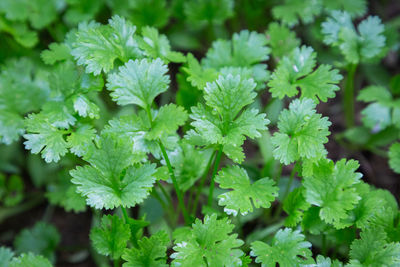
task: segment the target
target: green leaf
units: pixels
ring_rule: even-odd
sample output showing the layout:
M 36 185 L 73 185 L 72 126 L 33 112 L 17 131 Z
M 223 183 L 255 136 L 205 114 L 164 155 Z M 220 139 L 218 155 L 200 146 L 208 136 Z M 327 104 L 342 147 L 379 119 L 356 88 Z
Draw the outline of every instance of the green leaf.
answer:
M 392 169 L 397 173 L 400 173 L 400 143 L 396 143 L 392 144 L 389 150 L 389 164 Z
M 69 174 L 65 171 L 58 174 L 56 179 L 47 185 L 47 191 L 45 195 L 49 201 L 53 205 L 57 205 L 61 206 L 68 212 L 72 211 L 76 213 L 86 211 L 86 203 L 85 198 L 80 195 L 80 194 L 76 192 L 77 186 L 71 183 Z
M 44 222 L 37 222 L 32 229 L 25 229 L 20 232 L 16 237 L 14 241 L 14 246 L 17 253 L 26 253 L 30 252 L 42 255 L 49 259 L 51 262 L 55 262 L 55 250 L 59 243 L 61 238 L 59 233 L 57 229 L 52 225 Z
M 188 76 L 187 79 L 191 84 L 194 87 L 198 88 L 199 90 L 203 90 L 208 82 L 212 82 L 216 80 L 218 77 L 218 73 L 215 69 L 211 68 L 202 67 L 196 58 L 191 53 L 187 53 L 187 66 L 182 67 L 182 70 L 187 73 Z
M 109 25 L 102 25 L 93 21 L 89 23 L 83 23 L 79 24 L 79 29 L 76 34 L 76 38 L 72 45 L 73 48 L 71 53 L 77 61 L 78 65 L 82 65 L 86 66 L 86 73 L 92 73 L 98 76 L 102 71 L 106 73 L 113 69 L 115 60 L 118 59 L 123 62 L 127 62 L 131 58 L 136 58 L 141 57 L 141 54 L 134 39 L 134 35 L 136 28 L 128 21 L 116 15 L 109 20 Z
M 132 61 L 130 59 L 125 65 L 120 67 L 118 72 L 110 74 L 108 79 L 107 88 L 108 90 L 112 91 L 111 95 L 114 101 L 115 101 L 120 105 L 135 104 L 145 109 L 150 106 L 157 95 L 166 91 L 168 87 L 170 80 L 168 75 L 165 75 L 168 71 L 167 65 L 164 64 L 161 59 L 149 61 L 146 59 Z
M 392 96 L 389 90 L 382 86 L 375 85 L 371 85 L 366 87 L 361 90 L 357 98 L 357 100 L 365 102 L 377 102 L 383 105 L 388 105 L 392 100 Z
M 98 227 L 92 228 L 90 234 L 90 238 L 96 251 L 102 255 L 109 256 L 114 260 L 119 259 L 127 245 L 127 241 L 129 240 L 131 234 L 129 225 L 124 223 L 122 219 L 115 215 L 104 215 L 101 220 L 101 225 Z
M 13 258 L 10 264 L 9 263 L 9 267 L 52 267 L 52 265 L 49 261 L 49 260 L 44 257 L 40 255 L 34 255 L 33 253 L 29 252 L 28 254 L 24 253 L 22 254 L 18 257 Z
M 385 45 L 386 37 L 383 35 L 384 27 L 379 18 L 375 16 L 370 16 L 360 23 L 357 28 L 358 33 L 352 23 L 350 15 L 346 12 L 338 11 L 336 10 L 331 12 L 331 17 L 326 20 L 322 25 L 322 32 L 325 36 L 324 41 L 326 44 L 339 47 L 342 53 L 348 62 L 355 64 L 373 59 L 380 56 L 381 52 Z
M 5 0 L 0 2 L 0 13 L 5 13 L 6 18 L 12 21 L 29 21 L 32 27 L 36 29 L 41 29 L 47 26 L 55 20 L 57 16 L 56 1 L 52 0 L 51 1 L 43 0 L 20 0 L 16 1 L 12 0 Z
M 305 24 L 311 23 L 314 19 L 314 17 L 320 14 L 322 8 L 321 1 L 303 0 L 285 0 L 284 4 L 276 6 L 272 8 L 272 14 L 275 18 L 279 20 L 284 24 L 292 27 L 298 24 L 300 20 Z
M 186 235 L 181 235 L 176 244 L 173 248 L 175 252 L 171 256 L 173 259 L 172 266 L 240 266 L 243 253 L 239 248 L 243 243 L 243 241 L 237 238 L 237 234 L 231 234 L 234 227 L 227 218 L 219 219 L 218 221 L 216 213 L 210 216 L 206 215 L 203 223 L 197 218 L 195 222 L 190 230 L 186 231 Z
M 289 194 L 284 201 L 283 205 L 283 209 L 288 215 L 285 220 L 285 226 L 290 227 L 295 227 L 298 223 L 302 221 L 303 217 L 303 212 L 307 210 L 310 206 L 310 205 L 305 199 L 303 195 L 305 191 L 304 187 L 298 187 L 289 193 Z
M 197 107 L 192 107 L 192 114 L 189 116 L 194 120 L 191 124 L 195 129 L 187 132 L 186 137 L 189 141 L 197 145 L 207 145 L 216 144 L 223 145 L 224 153 L 234 161 L 240 163 L 243 159 L 244 155 L 241 147 L 247 136 L 251 138 L 256 138 L 261 136 L 260 131 L 266 130 L 266 126 L 269 122 L 263 113 L 260 114 L 257 109 L 249 109 L 244 107 L 253 102 L 256 95 L 254 91 L 255 85 L 251 79 L 243 79 L 239 76 L 234 76 L 230 75 L 224 76 L 220 76 L 216 82 L 208 83 L 205 90 L 206 107 L 199 103 Z
M 325 9 L 332 10 L 343 10 L 350 14 L 350 16 L 354 17 L 358 17 L 362 16 L 366 13 L 367 9 L 367 1 L 365 0 L 354 0 L 350 1 L 344 0 L 339 0 L 333 1 L 327 0 L 323 0 L 323 5 Z
M 329 65 L 321 65 L 314 71 L 316 54 L 311 47 L 302 46 L 301 48 L 297 48 L 292 51 L 289 56 L 285 56 L 279 63 L 277 68 L 272 75 L 268 85 L 273 97 L 277 97 L 281 99 L 285 96 L 292 97 L 298 94 L 299 88 L 301 91 L 301 98 L 309 98 L 318 103 L 319 101 L 326 102 L 328 98 L 332 98 L 335 97 L 335 92 L 339 90 L 338 84 L 342 78 L 338 71 Z
M 49 91 L 49 86 L 45 75 L 40 67 L 35 64 L 30 60 L 26 58 L 22 58 L 15 60 L 7 61 L 5 65 L 1 67 L 0 82 L 0 143 L 10 144 L 18 139 L 25 131 L 23 117 L 28 113 L 39 109 L 47 99 Z
M 130 18 L 134 25 L 137 25 L 137 27 L 152 26 L 152 27 L 161 28 L 165 26 L 168 22 L 170 17 L 170 13 L 169 8 L 166 0 L 130 0 L 128 9 L 126 5 L 122 5 L 120 9 L 116 10 L 119 13 L 121 13 Z
M 391 109 L 378 103 L 372 103 L 362 110 L 361 115 L 362 113 L 362 121 L 365 126 L 371 129 L 373 133 L 379 132 L 391 125 L 392 120 L 391 117 Z
M 196 149 L 195 147 L 184 140 L 181 141 L 179 147 L 168 155 L 175 172 L 180 189 L 185 192 L 186 191 L 193 186 L 193 185 L 200 177 L 204 175 L 204 171 L 211 156 L 212 152 L 210 149 L 204 150 Z M 167 172 L 168 177 L 169 179 L 169 175 Z
M 313 266 L 318 267 L 342 267 L 343 265 L 340 261 L 335 259 L 336 260 L 332 260 L 328 257 L 325 257 L 321 255 L 318 255 L 316 259 L 316 265 Z
M 43 50 L 40 55 L 44 63 L 50 65 L 54 65 L 56 62 L 70 59 L 71 57 L 70 53 L 71 53 L 70 49 L 67 45 L 60 43 L 62 44 L 56 43 L 51 43 L 48 50 Z
M 333 161 L 326 159 L 321 159 L 321 160 L 313 164 L 313 168 L 311 173 L 304 177 L 303 184 L 306 189 L 305 193 L 305 197 L 308 203 L 316 206 L 321 207 L 319 214 L 322 220 L 333 225 L 339 229 L 347 225 L 343 220 L 348 219 L 349 213 L 361 199 L 354 185 L 360 182 L 362 175 L 361 173 L 356 172 L 359 166 L 358 162 L 353 160 L 346 161 L 345 159 L 340 160 L 335 165 Z
M 110 135 L 103 135 L 99 142 L 99 148 L 91 146 L 84 158 L 90 164 L 83 167 L 79 166 L 69 172 L 73 178 L 72 182 L 77 185 L 78 192 L 87 197 L 87 204 L 97 209 L 113 209 L 120 206 L 130 208 L 143 201 L 148 195 L 155 181 L 154 172 L 155 174 L 155 164 L 146 164 L 139 166 L 133 166 L 134 158 L 132 151 L 133 144 L 129 140 Z
M 3 246 L 1 246 L 0 249 L 0 267 L 8 267 L 14 255 L 14 253 L 10 248 Z
M 379 229 L 373 228 L 367 228 L 360 233 L 361 238 L 354 240 L 351 246 L 350 253 L 350 261 L 348 265 L 353 267 L 360 266 L 398 266 L 400 263 L 400 243 L 396 242 L 389 243 L 387 240 L 387 237 L 385 233 Z
M 214 180 L 219 183 L 219 187 L 225 189 L 232 189 L 232 191 L 218 195 L 219 200 L 218 204 L 221 206 L 225 206 L 224 211 L 228 214 L 233 214 L 235 217 L 239 212 L 243 215 L 253 211 L 253 204 L 255 208 L 269 208 L 272 202 L 278 194 L 278 189 L 275 185 L 274 181 L 268 178 L 262 178 L 251 184 L 247 172 L 242 168 L 236 165 L 224 168 L 220 171 Z
M 186 120 L 188 119 L 188 115 L 184 108 L 173 104 L 163 105 L 158 111 L 157 114 L 153 120 L 153 124 L 150 131 L 146 134 L 148 139 L 152 140 L 161 138 L 162 135 L 170 135 L 176 133 L 179 127 L 185 124 Z
M 25 134 L 24 137 L 26 140 L 24 143 L 25 149 L 30 150 L 33 154 L 37 154 L 41 152 L 43 159 L 47 162 L 58 162 L 61 156 L 64 156 L 68 151 L 66 142 L 63 136 L 65 132 L 53 126 L 48 120 L 44 114 L 41 113 L 37 114 L 29 114 L 25 122 L 27 130 L 30 134 Z
M 191 0 L 184 2 L 184 13 L 186 17 L 189 24 L 193 26 L 218 25 L 222 24 L 226 20 L 234 15 L 233 11 L 234 5 L 234 0 L 223 0 L 219 1 L 207 0 Z
M 143 38 L 137 38 L 139 48 L 143 50 L 145 55 L 154 59 L 159 58 L 163 59 L 165 63 L 172 62 L 181 63 L 186 61 L 186 57 L 180 52 L 172 52 L 168 38 L 164 34 L 159 34 L 158 29 L 146 26 L 141 29 L 142 34 Z
M 167 246 L 170 242 L 169 237 L 165 231 L 160 231 L 149 238 L 145 237 L 138 241 L 138 248 L 125 249 L 122 258 L 127 262 L 123 264 L 123 267 L 167 267 L 166 261 L 167 255 L 166 256 Z
M 279 59 L 290 53 L 294 49 L 300 45 L 300 40 L 296 38 L 296 34 L 285 26 L 275 22 L 269 24 L 267 32 L 266 31 L 267 37 L 267 41 L 271 48 L 271 52 L 274 57 Z
M 205 58 L 201 61 L 204 68 L 212 68 L 220 71 L 225 67 L 235 67 L 248 68 L 253 76 L 248 78 L 253 78 L 257 84 L 257 89 L 260 89 L 264 87 L 264 83 L 268 80 L 269 76 L 266 64 L 259 64 L 263 61 L 267 61 L 269 57 L 270 49 L 266 46 L 267 42 L 265 35 L 255 32 L 251 32 L 244 30 L 239 33 L 236 33 L 232 36 L 232 40 L 218 40 L 213 42 L 212 46 L 208 51 Z
M 271 267 L 275 267 L 277 263 L 281 266 L 299 266 L 311 257 L 312 254 L 310 248 L 312 244 L 304 240 L 304 236 L 297 230 L 293 232 L 291 228 L 286 228 L 278 231 L 272 240 L 270 245 L 260 241 L 256 241 L 251 244 L 251 250 L 250 255 L 256 258 L 256 263 L 262 263 L 262 266 Z
M 323 144 L 329 142 L 327 137 L 330 133 L 328 128 L 331 124 L 326 117 L 323 117 L 319 114 L 317 114 L 315 108 L 316 104 L 310 99 L 303 98 L 302 100 L 296 99 L 289 105 L 289 109 L 286 109 L 281 112 L 278 123 L 279 132 L 276 132 L 271 139 L 274 147 L 273 153 L 275 158 L 285 165 L 287 165 L 299 159 L 310 159 L 315 160 L 326 155 L 326 151 Z
M 96 131 L 90 125 L 84 124 L 83 124 L 74 132 L 69 135 L 66 140 L 67 140 L 67 145 L 70 149 L 72 153 L 73 153 L 79 157 L 81 157 L 85 154 L 92 143 L 96 136 Z

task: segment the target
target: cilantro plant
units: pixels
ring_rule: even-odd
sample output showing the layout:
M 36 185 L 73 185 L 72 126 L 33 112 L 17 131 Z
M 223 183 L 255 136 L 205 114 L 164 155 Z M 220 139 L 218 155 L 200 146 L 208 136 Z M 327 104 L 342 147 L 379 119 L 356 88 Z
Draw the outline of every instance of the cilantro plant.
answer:
M 0 266 L 42 267 L 83 265 L 135 267 L 172 266 L 220 267 L 227 266 L 400 266 L 400 213 L 398 204 L 400 163 L 400 83 L 397 53 L 400 47 L 399 22 L 378 12 L 365 0 L 342 1 L 312 0 L 258 1 L 166 0 L 81 1 L 3 0 L 0 4 L 0 47 L 8 54 L 0 54 L 0 222 L 11 229 L 0 233 Z

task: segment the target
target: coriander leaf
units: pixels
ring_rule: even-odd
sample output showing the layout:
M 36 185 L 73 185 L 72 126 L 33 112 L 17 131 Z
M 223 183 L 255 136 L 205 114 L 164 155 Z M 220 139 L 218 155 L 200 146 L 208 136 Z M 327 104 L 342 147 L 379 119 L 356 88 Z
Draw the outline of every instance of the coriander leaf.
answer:
M 190 0 L 184 2 L 184 13 L 186 17 L 189 24 L 197 26 L 212 25 L 219 25 L 229 18 L 233 16 L 234 0 L 223 0 L 219 1 L 207 0 Z
M 89 125 L 85 124 L 80 126 L 77 130 L 69 135 L 66 140 L 67 141 L 67 145 L 70 149 L 70 151 L 79 157 L 83 156 L 87 151 L 87 150 L 96 136 L 96 131 Z
M 367 1 L 365 0 L 354 0 L 350 1 L 344 0 L 339 0 L 333 1 L 327 0 L 323 0 L 323 5 L 325 9 L 332 10 L 343 10 L 345 11 L 353 17 L 358 17 L 362 16 L 366 13 L 367 9 Z
M 167 267 L 166 261 L 167 255 L 166 256 L 167 246 L 170 242 L 169 237 L 165 231 L 160 231 L 149 238 L 145 237 L 138 241 L 138 248 L 125 249 L 122 258 L 127 262 L 123 264 L 123 267 Z
M 214 180 L 219 183 L 219 187 L 225 189 L 232 189 L 232 191 L 218 195 L 219 200 L 218 204 L 221 206 L 225 206 L 224 211 L 228 214 L 233 214 L 235 217 L 239 212 L 243 215 L 253 211 L 253 204 L 255 208 L 269 208 L 272 202 L 278 194 L 278 189 L 275 185 L 274 181 L 268 178 L 263 178 L 258 180 L 251 184 L 247 172 L 242 168 L 236 165 L 224 168 L 220 171 Z
M 62 44 L 56 43 L 51 43 L 48 50 L 46 50 L 42 51 L 40 55 L 44 63 L 50 65 L 54 65 L 56 62 L 70 59 L 71 55 L 69 54 L 71 53 L 70 49 L 67 45 L 60 43 Z
M 26 140 L 24 143 L 25 149 L 30 150 L 33 154 L 37 154 L 41 152 L 43 158 L 47 162 L 58 162 L 61 156 L 63 156 L 68 152 L 67 148 L 67 144 L 63 136 L 65 132 L 53 126 L 48 120 L 44 114 L 38 113 L 40 114 L 29 114 L 25 122 L 26 127 L 29 134 L 25 134 L 24 137 Z
M 173 134 L 177 131 L 180 126 L 184 125 L 186 120 L 188 119 L 188 115 L 184 108 L 173 104 L 169 104 L 161 107 L 158 111 L 153 121 L 153 124 L 150 130 L 147 134 L 146 138 L 151 139 L 149 140 L 158 139 L 163 135 L 168 135 Z
M 149 61 L 146 59 L 132 61 L 131 59 L 123 66 L 120 67 L 118 72 L 110 74 L 108 79 L 107 88 L 108 90 L 112 91 L 111 95 L 114 101 L 115 101 L 120 105 L 135 104 L 145 109 L 150 107 L 155 97 L 161 93 L 167 91 L 170 80 L 168 75 L 166 75 L 168 69 L 166 65 L 159 59 Z
M 332 69 L 331 65 L 320 65 L 314 72 L 313 70 L 316 64 L 316 54 L 311 47 L 301 46 L 303 47 L 294 49 L 289 56 L 284 57 L 279 63 L 268 84 L 273 97 L 277 97 L 281 99 L 285 96 L 292 97 L 298 94 L 300 88 L 301 92 L 301 98 L 310 98 L 318 103 L 319 101 L 326 102 L 328 98 L 331 98 L 335 96 L 335 91 L 339 90 L 338 84 L 342 77 L 336 69 Z
M 320 1 L 304 0 L 285 0 L 284 4 L 276 6 L 272 8 L 272 14 L 275 18 L 279 20 L 284 24 L 292 27 L 298 24 L 300 20 L 305 24 L 311 23 L 315 19 L 313 18 L 321 13 L 322 6 Z
M 195 147 L 184 140 L 182 140 L 178 148 L 169 154 L 169 156 L 172 166 L 174 166 L 175 175 L 179 184 L 179 188 L 184 192 L 191 188 L 196 181 L 203 175 L 209 161 L 212 153 L 210 149 L 204 150 L 196 149 Z
M 136 114 L 128 116 L 122 116 L 118 119 L 114 119 L 108 122 L 110 123 L 104 129 L 102 133 L 113 134 L 117 136 L 125 136 L 133 142 L 133 147 L 132 152 L 135 157 L 135 161 L 139 162 L 143 160 L 147 153 L 151 153 L 155 158 L 160 158 L 161 153 L 157 138 L 161 140 L 167 150 L 174 150 L 177 146 L 178 137 L 175 132 L 179 126 L 175 123 L 183 124 L 183 119 L 188 115 L 179 107 L 172 104 L 160 108 L 163 110 L 162 114 L 154 110 L 151 111 L 153 119 L 153 128 L 150 122 L 148 114 L 143 110 L 141 110 Z M 176 114 L 180 117 L 179 121 L 174 121 L 167 125 L 157 116 L 161 115 L 164 117 L 171 112 Z M 168 118 L 169 123 L 172 118 Z
M 35 65 L 32 61 L 26 58 L 21 58 L 17 60 L 7 61 L 5 65 L 1 67 L 0 80 L 0 143 L 10 144 L 15 141 L 25 132 L 24 121 L 23 117 L 26 114 L 41 108 L 42 104 L 47 100 L 50 89 L 44 72 L 40 67 Z
M 198 88 L 199 90 L 203 90 L 207 83 L 210 82 L 215 81 L 218 77 L 218 73 L 215 69 L 211 68 L 202 67 L 195 57 L 190 53 L 188 53 L 187 56 L 187 65 L 183 67 L 182 68 L 183 71 L 187 73 L 188 76 L 187 79 L 191 84 L 194 87 Z
M 162 28 L 168 23 L 170 15 L 169 7 L 167 5 L 167 0 L 132 0 L 128 2 L 128 8 L 124 4 L 118 9 L 118 13 L 123 13 L 127 17 L 129 17 L 133 24 L 140 28 L 146 26 L 150 26 L 158 28 Z
M 385 87 L 376 85 L 373 85 L 366 87 L 361 90 L 357 98 L 357 100 L 365 102 L 375 102 L 375 101 L 383 105 L 387 105 L 391 103 L 392 99 L 392 96 L 390 92 Z
M 285 26 L 274 22 L 269 24 L 267 32 L 266 31 L 267 37 L 267 41 L 271 48 L 271 53 L 275 58 L 279 59 L 288 54 L 294 49 L 300 45 L 300 40 L 296 38 L 296 34 Z
M 259 64 L 263 61 L 267 61 L 269 57 L 270 49 L 266 46 L 267 42 L 265 35 L 255 32 L 251 32 L 244 30 L 239 33 L 235 33 L 232 37 L 232 40 L 218 40 L 213 42 L 212 46 L 208 51 L 205 58 L 201 61 L 204 68 L 212 68 L 218 71 L 225 67 L 238 67 L 247 68 L 252 72 L 252 77 L 257 83 L 257 89 L 263 88 L 264 84 L 268 79 L 269 75 L 266 64 Z
M 303 100 L 296 99 L 289 105 L 289 109 L 283 110 L 279 117 L 278 125 L 279 131 L 274 134 L 271 140 L 274 147 L 273 153 L 275 158 L 285 165 L 287 165 L 299 159 L 317 159 L 327 154 L 323 144 L 328 142 L 327 136 L 330 134 L 328 128 L 331 124 L 326 117 L 322 117 L 321 115 L 316 113 L 315 104 L 311 99 L 304 98 Z
M 18 254 L 31 252 L 33 253 L 42 255 L 49 259 L 51 262 L 55 262 L 55 250 L 59 243 L 61 238 L 59 233 L 57 229 L 52 225 L 44 222 L 37 222 L 32 229 L 25 229 L 20 232 L 16 237 L 14 241 L 14 245 L 15 249 Z
M 82 95 L 80 95 L 73 99 L 73 107 L 76 112 L 82 117 L 88 117 L 92 119 L 94 118 L 98 119 L 100 110 L 98 106 L 89 100 L 86 96 Z
M 355 267 L 356 266 L 396 266 L 400 264 L 400 243 L 396 242 L 388 243 L 386 234 L 382 230 L 374 228 L 366 228 L 360 233 L 361 238 L 353 241 L 350 248 L 350 261 L 347 266 Z
M 370 16 L 359 24 L 357 28 L 358 33 L 352 23 L 350 16 L 347 12 L 337 11 L 332 11 L 331 16 L 322 25 L 322 33 L 325 35 L 324 40 L 325 43 L 330 45 L 339 47 L 346 60 L 350 63 L 357 64 L 361 61 L 362 62 L 367 61 L 380 56 L 381 52 L 385 45 L 386 37 L 383 35 L 384 27 L 379 18 L 375 16 Z
M 83 167 L 79 166 L 69 172 L 73 178 L 72 183 L 77 184 L 77 191 L 87 198 L 88 205 L 97 209 L 112 209 L 119 206 L 128 207 L 132 207 L 141 202 L 147 197 L 155 181 L 154 175 L 155 171 L 155 164 L 145 164 L 137 167 L 133 166 L 134 158 L 132 151 L 132 142 L 124 138 L 120 138 L 110 135 L 103 135 L 99 142 L 99 148 L 92 145 L 84 157 L 85 160 L 90 164 Z
M 316 206 L 321 207 L 319 214 L 322 220 L 335 226 L 335 228 L 340 229 L 347 226 L 342 220 L 348 219 L 349 213 L 361 199 L 354 185 L 360 182 L 362 175 L 361 173 L 356 172 L 359 166 L 358 162 L 353 160 L 346 161 L 345 159 L 340 160 L 335 165 L 333 161 L 326 159 L 321 159 L 321 160 L 313 164 L 312 174 L 304 177 L 303 184 L 305 188 L 305 197 L 308 203 Z
M 246 137 L 255 138 L 261 136 L 260 131 L 265 130 L 266 126 L 269 122 L 263 113 L 259 114 L 257 109 L 245 109 L 243 108 L 253 102 L 256 94 L 254 93 L 255 83 L 250 79 L 243 79 L 239 76 L 233 76 L 229 74 L 226 76 L 219 76 L 218 80 L 212 83 L 208 83 L 205 90 L 206 107 L 199 103 L 197 107 L 192 107 L 192 114 L 189 116 L 194 120 L 191 124 L 195 129 L 187 132 L 186 137 L 193 144 L 202 146 L 207 145 L 218 144 L 223 146 L 224 153 L 234 161 L 240 163 L 243 159 L 244 155 L 241 147 Z
M 400 173 L 400 143 L 396 143 L 392 144 L 389 150 L 389 164 L 392 169 L 397 173 Z
M 73 48 L 71 53 L 77 61 L 78 65 L 86 65 L 86 72 L 91 73 L 98 76 L 102 71 L 107 73 L 114 68 L 114 61 L 118 59 L 123 62 L 127 62 L 131 58 L 136 58 L 141 57 L 141 54 L 134 39 L 134 35 L 136 28 L 130 22 L 116 15 L 109 20 L 109 25 L 102 25 L 93 21 L 89 23 L 83 23 L 79 24 L 79 28 L 76 34 L 76 39 L 72 44 Z
M 260 241 L 256 241 L 251 244 L 251 250 L 250 255 L 256 258 L 255 263 L 262 263 L 263 266 L 272 267 L 276 266 L 277 262 L 281 266 L 299 266 L 312 256 L 310 248 L 312 244 L 304 240 L 304 235 L 297 230 L 293 232 L 291 228 L 286 228 L 278 231 L 272 240 L 270 245 Z
M 290 227 L 295 227 L 298 223 L 302 221 L 304 211 L 308 210 L 311 205 L 307 202 L 306 201 L 303 195 L 305 190 L 304 187 L 299 187 L 291 191 L 288 196 L 284 199 L 283 208 L 283 209 L 288 215 L 285 220 L 285 226 Z
M 1 246 L 0 249 L 0 266 L 3 267 L 8 267 L 14 255 L 14 253 L 10 248 L 3 246 Z
M 159 34 L 158 29 L 146 26 L 142 28 L 142 36 L 144 37 L 139 37 L 136 39 L 138 43 L 139 48 L 143 50 L 145 55 L 154 59 L 159 58 L 163 59 L 167 64 L 170 60 L 172 62 L 181 63 L 186 61 L 185 56 L 179 52 L 172 52 L 168 38 L 164 34 Z
M 214 214 L 210 216 L 206 215 L 203 223 L 198 218 L 192 226 L 192 229 L 186 231 L 186 235 L 179 239 L 173 248 L 175 252 L 171 256 L 173 259 L 172 266 L 234 266 L 242 264 L 240 257 L 244 254 L 239 248 L 244 242 L 237 238 L 237 234 L 231 234 L 234 227 L 227 218 L 217 219 L 217 215 Z
M 325 258 L 324 256 L 320 255 L 318 255 L 316 259 L 316 265 L 314 265 L 312 266 L 319 267 L 341 267 L 344 265 L 338 260 L 332 260 L 328 257 Z
M 72 211 L 76 213 L 86 211 L 86 203 L 85 198 L 80 195 L 80 194 L 76 192 L 76 185 L 72 184 L 70 177 L 66 171 L 58 174 L 56 179 L 50 182 L 47 186 L 47 191 L 45 195 L 46 197 L 52 205 L 58 205 L 64 208 L 68 212 Z
M 380 103 L 372 103 L 362 110 L 361 115 L 362 113 L 362 121 L 365 126 L 371 129 L 372 129 L 373 132 L 377 132 L 381 131 L 391 125 L 392 120 L 391 117 L 391 111 L 389 107 L 381 105 Z
M 92 228 L 90 234 L 90 238 L 96 251 L 101 254 L 106 256 L 110 256 L 114 261 L 120 258 L 123 252 L 126 247 L 131 234 L 129 225 L 124 223 L 122 219 L 115 215 L 104 215 L 101 220 L 101 226 Z
M 49 260 L 44 257 L 40 255 L 36 255 L 30 252 L 28 253 L 23 253 L 18 257 L 14 257 L 9 265 L 9 267 L 52 267 L 52 265 L 49 261 Z

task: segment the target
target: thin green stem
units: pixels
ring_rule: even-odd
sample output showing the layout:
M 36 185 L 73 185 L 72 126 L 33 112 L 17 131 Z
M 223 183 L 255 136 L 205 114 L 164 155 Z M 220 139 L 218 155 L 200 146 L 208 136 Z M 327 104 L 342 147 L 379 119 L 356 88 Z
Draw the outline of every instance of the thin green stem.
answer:
M 185 222 L 186 226 L 191 224 L 191 219 L 186 209 L 182 193 L 177 182 L 173 169 L 168 156 L 166 152 L 165 148 L 161 141 L 162 140 L 158 140 L 158 143 L 162 153 L 167 165 L 169 173 L 175 189 L 177 195 L 178 201 L 179 206 L 182 212 Z
M 199 199 L 201 194 L 208 174 L 211 167 L 212 162 L 214 158 L 216 151 L 213 151 L 212 155 L 211 155 L 206 167 L 205 171 L 203 174 L 203 176 L 200 182 L 200 184 L 197 188 L 197 192 L 195 198 L 192 210 L 192 213 L 195 217 L 195 213 L 196 215 Z
M 127 223 L 128 225 L 129 221 L 129 217 L 125 208 L 126 207 L 121 206 L 121 210 L 126 224 Z
M 159 181 L 156 181 L 156 183 L 160 189 L 162 193 L 167 201 L 169 206 L 173 209 L 173 205 L 172 200 L 170 196 L 165 190 L 165 189 Z
M 345 84 L 344 91 L 344 96 L 343 101 L 346 124 L 347 128 L 350 128 L 354 126 L 355 122 L 355 118 L 354 97 L 354 79 L 357 67 L 357 65 L 355 64 L 350 64 L 348 67 L 348 72 Z
M 213 199 L 213 194 L 215 183 L 214 179 L 219 167 L 219 166 L 223 151 L 222 150 L 222 145 L 221 145 L 218 150 L 215 162 L 214 163 L 214 167 L 211 178 L 210 185 L 208 200 L 207 206 L 211 207 Z
M 297 162 L 296 162 L 292 169 L 288 183 L 286 187 L 283 195 L 282 196 L 282 201 L 280 202 L 276 212 L 274 218 L 275 219 L 280 216 L 281 213 L 283 208 L 283 204 L 289 193 L 297 170 Z

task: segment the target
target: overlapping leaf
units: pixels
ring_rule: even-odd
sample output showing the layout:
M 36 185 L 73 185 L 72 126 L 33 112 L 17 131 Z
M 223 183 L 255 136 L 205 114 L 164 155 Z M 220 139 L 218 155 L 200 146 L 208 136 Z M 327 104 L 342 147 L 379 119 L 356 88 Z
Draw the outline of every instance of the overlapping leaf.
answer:
M 358 162 L 353 160 L 346 161 L 345 159 L 340 160 L 335 165 L 333 161 L 326 159 L 321 159 L 321 160 L 313 164 L 312 173 L 309 173 L 304 179 L 303 183 L 305 188 L 305 197 L 308 203 L 317 206 L 321 208 L 319 214 L 322 220 L 332 224 L 337 228 L 343 228 L 347 224 L 343 221 L 348 218 L 349 213 L 361 199 L 354 185 L 360 182 L 362 175 L 361 173 L 356 172 L 359 166 Z
M 217 220 L 217 215 L 215 214 L 210 216 L 206 215 L 203 223 L 197 218 L 191 229 L 187 231 L 176 240 L 176 244 L 173 248 L 175 252 L 171 256 L 173 259 L 172 266 L 240 266 L 243 253 L 239 248 L 243 243 L 243 241 L 237 238 L 237 234 L 231 234 L 234 227 L 227 218 Z
M 300 88 L 301 94 L 300 98 L 309 98 L 317 102 L 321 101 L 326 102 L 328 98 L 332 98 L 335 96 L 335 92 L 339 90 L 338 84 L 342 78 L 338 71 L 329 65 L 321 65 L 314 71 L 316 64 L 316 54 L 311 47 L 302 46 L 301 48 L 297 48 L 292 51 L 289 56 L 284 56 L 279 63 L 277 68 L 272 75 L 271 79 L 268 83 L 269 89 L 273 97 L 283 98 L 285 96 L 292 97 L 298 94 Z
M 278 194 L 278 188 L 274 185 L 274 181 L 268 178 L 262 178 L 253 183 L 250 183 L 250 179 L 246 171 L 235 164 L 234 166 L 230 166 L 223 169 L 219 172 L 215 179 L 216 182 L 219 183 L 219 187 L 225 189 L 232 189 L 231 191 L 222 194 L 218 196 L 219 200 L 218 204 L 224 207 L 224 211 L 228 214 L 233 214 L 235 217 L 239 212 L 243 215 L 253 211 L 253 206 L 256 208 L 262 207 L 263 208 L 269 208 L 272 202 Z
M 195 107 L 192 107 L 192 114 L 189 116 L 194 120 L 191 124 L 195 129 L 188 132 L 186 136 L 191 142 L 197 145 L 222 145 L 226 155 L 236 162 L 241 162 L 244 156 L 241 146 L 247 136 L 251 138 L 255 138 L 260 136 L 260 131 L 268 129 L 265 127 L 269 122 L 262 113 L 258 113 L 258 110 L 254 109 L 244 108 L 248 105 L 252 103 L 255 96 L 254 88 L 256 84 L 250 79 L 243 79 L 239 76 L 226 75 L 228 76 L 220 76 L 216 82 L 208 83 L 204 90 L 205 94 L 206 106 L 199 104 Z
M 262 263 L 262 266 L 271 267 L 275 267 L 277 263 L 281 266 L 300 266 L 307 263 L 307 262 L 311 257 L 312 253 L 310 249 L 311 243 L 304 241 L 304 235 L 297 230 L 293 231 L 289 227 L 278 231 L 272 240 L 270 245 L 260 241 L 256 241 L 251 244 L 251 256 L 256 257 L 256 263 Z
M 315 112 L 315 103 L 310 99 L 303 98 L 302 100 L 296 99 L 289 105 L 289 109 L 282 111 L 279 117 L 278 125 L 279 131 L 274 134 L 272 138 L 272 142 L 274 147 L 274 157 L 282 163 L 287 165 L 297 160 L 302 159 L 314 160 L 326 155 L 326 151 L 323 144 L 328 142 L 327 136 L 330 134 L 328 128 L 331 124 L 326 117 L 323 117 Z
M 132 207 L 141 202 L 147 197 L 155 181 L 154 172 L 155 174 L 155 164 L 146 164 L 139 166 L 133 166 L 135 156 L 132 152 L 133 143 L 128 139 L 104 134 L 100 141 L 100 147 L 98 148 L 93 145 L 85 155 L 84 158 L 90 164 L 83 167 L 79 166 L 69 172 L 73 178 L 72 182 L 77 185 L 78 192 L 87 197 L 87 204 L 92 207 L 99 209 L 112 209 L 119 206 L 128 207 Z

